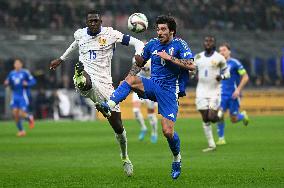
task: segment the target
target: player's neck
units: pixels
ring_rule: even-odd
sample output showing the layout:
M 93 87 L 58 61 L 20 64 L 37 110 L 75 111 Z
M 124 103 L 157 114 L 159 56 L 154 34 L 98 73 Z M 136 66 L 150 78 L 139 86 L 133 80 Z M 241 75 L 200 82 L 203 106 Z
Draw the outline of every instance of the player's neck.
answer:
M 101 32 L 101 26 L 97 32 L 92 32 L 88 27 L 87 30 L 87 34 L 91 36 L 95 36 Z
M 209 49 L 211 50 L 205 50 L 205 56 L 210 57 L 212 55 L 214 55 L 212 54 L 216 51 L 213 49 Z

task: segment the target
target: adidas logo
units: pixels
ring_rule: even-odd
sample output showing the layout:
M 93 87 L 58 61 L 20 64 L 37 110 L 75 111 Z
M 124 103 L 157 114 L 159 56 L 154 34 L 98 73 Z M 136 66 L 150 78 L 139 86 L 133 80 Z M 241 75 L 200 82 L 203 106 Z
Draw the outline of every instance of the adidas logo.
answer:
M 172 113 L 167 116 L 174 118 L 175 118 L 173 113 Z

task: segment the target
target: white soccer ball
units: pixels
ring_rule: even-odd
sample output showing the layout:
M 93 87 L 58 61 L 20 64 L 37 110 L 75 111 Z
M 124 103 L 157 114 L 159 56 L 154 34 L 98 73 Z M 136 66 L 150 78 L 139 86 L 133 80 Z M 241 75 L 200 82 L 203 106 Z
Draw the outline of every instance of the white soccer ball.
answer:
M 148 27 L 148 20 L 146 16 L 142 13 L 135 13 L 131 15 L 130 15 L 128 19 L 128 28 L 129 30 L 134 32 L 137 33 L 144 32 Z

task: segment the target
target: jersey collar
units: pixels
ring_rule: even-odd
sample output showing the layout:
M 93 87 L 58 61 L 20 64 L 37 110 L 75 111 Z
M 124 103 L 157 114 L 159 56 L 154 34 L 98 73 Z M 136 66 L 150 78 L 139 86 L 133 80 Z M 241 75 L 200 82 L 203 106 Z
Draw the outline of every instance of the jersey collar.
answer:
M 88 27 L 87 30 L 87 34 L 91 36 L 95 36 L 101 32 L 102 28 L 101 26 L 99 30 L 99 31 L 95 33 L 91 32 L 91 31 Z

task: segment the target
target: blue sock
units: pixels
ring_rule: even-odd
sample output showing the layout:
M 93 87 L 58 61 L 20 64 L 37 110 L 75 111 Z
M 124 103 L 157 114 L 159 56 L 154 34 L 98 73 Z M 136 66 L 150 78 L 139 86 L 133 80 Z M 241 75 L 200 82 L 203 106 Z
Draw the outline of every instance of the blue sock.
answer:
M 19 120 L 16 124 L 17 127 L 19 131 L 23 131 L 23 129 L 22 120 L 20 118 Z
M 126 99 L 126 98 L 129 94 L 131 90 L 131 86 L 125 81 L 123 81 L 121 85 L 114 91 L 110 98 L 110 100 L 114 101 L 117 104 L 125 99 Z
M 240 121 L 244 119 L 244 115 L 242 113 L 238 113 L 237 117 L 237 121 Z
M 175 131 L 174 134 L 173 138 L 169 139 L 168 137 L 167 139 L 169 146 L 174 156 L 177 156 L 180 152 L 180 140 L 178 135 Z
M 219 138 L 225 137 L 224 136 L 224 131 L 225 125 L 224 121 L 221 121 L 217 123 L 217 130 Z

